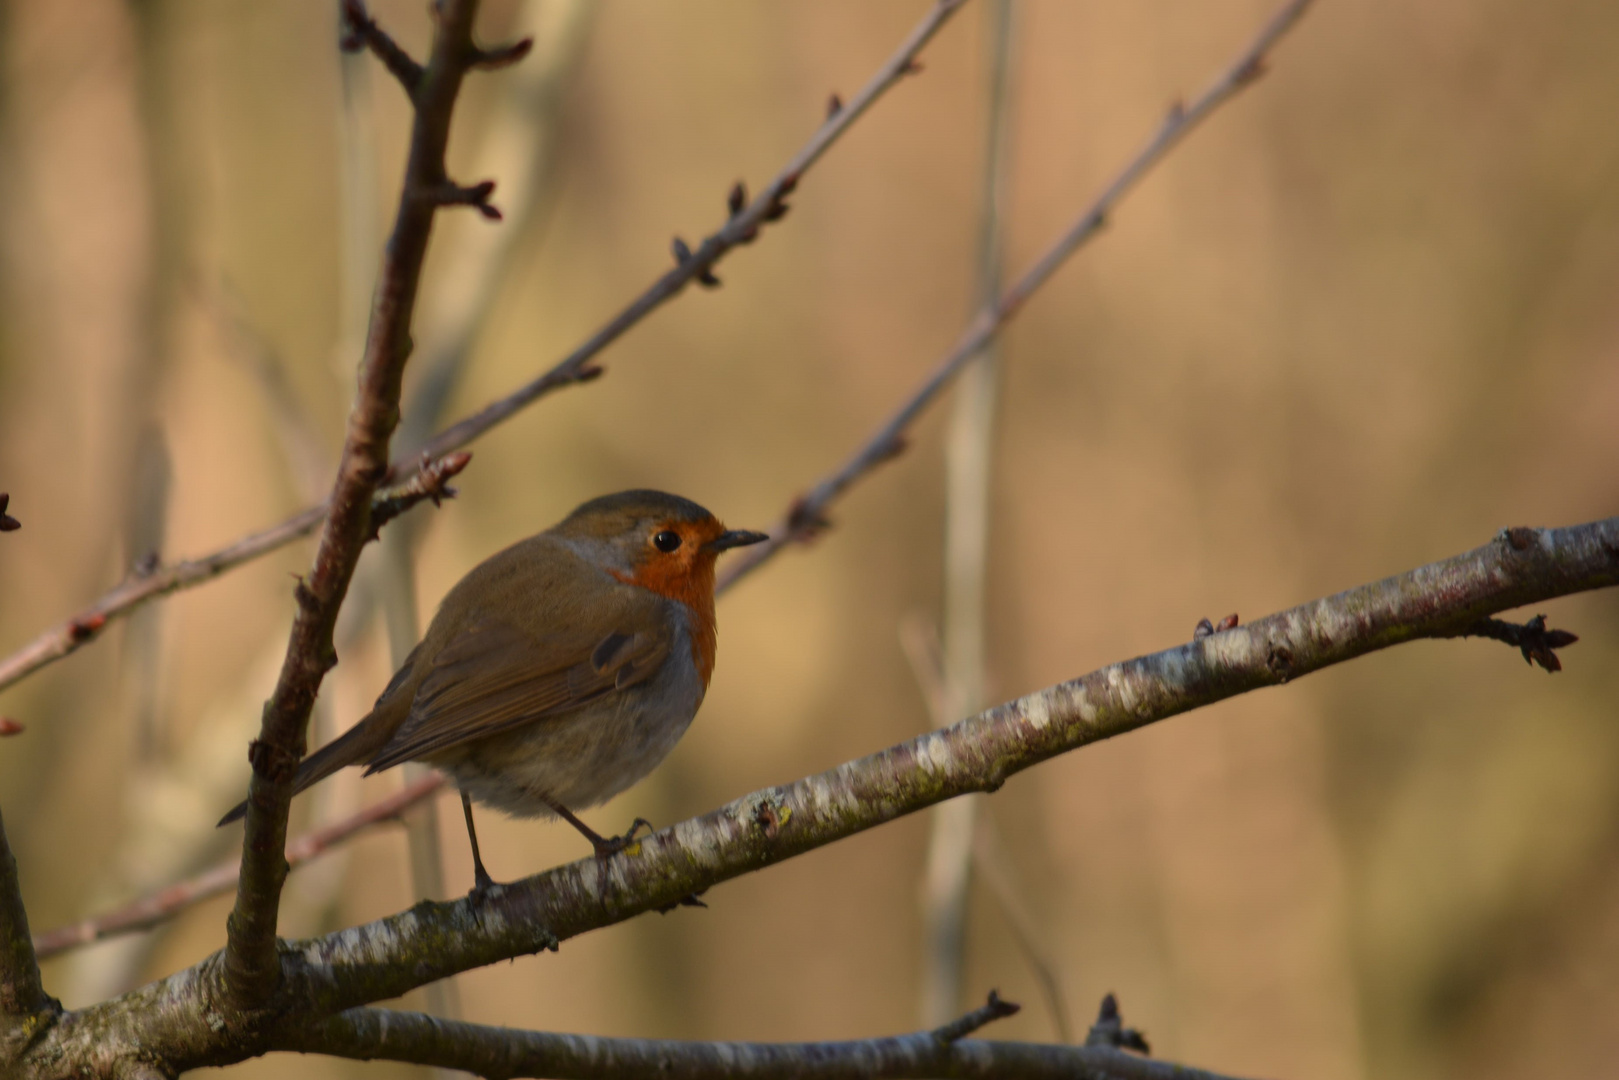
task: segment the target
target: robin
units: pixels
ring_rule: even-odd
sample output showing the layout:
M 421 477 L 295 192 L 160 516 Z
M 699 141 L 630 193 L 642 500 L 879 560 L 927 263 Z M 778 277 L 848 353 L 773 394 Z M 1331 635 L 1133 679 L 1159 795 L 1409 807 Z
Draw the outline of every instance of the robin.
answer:
M 634 489 L 585 502 L 557 525 L 498 552 L 470 571 L 449 591 L 425 634 L 365 717 L 344 734 L 303 760 L 296 776 L 295 794 L 348 765 L 364 765 L 368 776 L 408 761 L 424 761 L 447 775 L 460 789 L 480 894 L 494 884 L 481 862 L 471 808 L 473 799 L 518 817 L 558 816 L 583 833 L 601 858 L 623 850 L 648 823 L 638 818 L 623 836 L 603 838 L 573 813 L 605 801 L 643 778 L 669 753 L 692 721 L 709 685 L 716 654 L 715 563 L 721 552 L 768 539 L 764 533 L 728 529 L 707 510 L 689 500 L 656 491 Z M 245 801 L 223 817 L 221 826 L 245 815 Z

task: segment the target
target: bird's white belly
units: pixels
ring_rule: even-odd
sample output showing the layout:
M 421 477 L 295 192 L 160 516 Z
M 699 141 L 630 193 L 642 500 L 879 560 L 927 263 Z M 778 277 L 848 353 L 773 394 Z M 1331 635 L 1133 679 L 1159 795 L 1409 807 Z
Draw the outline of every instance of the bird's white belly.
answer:
M 475 800 L 521 818 L 550 815 L 547 799 L 574 811 L 603 802 L 642 779 L 671 751 L 692 721 L 706 689 L 691 659 L 687 636 L 682 631 L 660 671 L 646 682 L 608 694 L 572 712 L 535 721 L 508 732 L 460 745 L 428 760 Z

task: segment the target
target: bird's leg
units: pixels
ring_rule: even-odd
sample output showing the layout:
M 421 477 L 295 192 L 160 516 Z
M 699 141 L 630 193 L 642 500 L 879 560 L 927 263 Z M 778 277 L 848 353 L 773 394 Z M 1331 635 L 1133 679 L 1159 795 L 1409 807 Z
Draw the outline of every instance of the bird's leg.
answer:
M 652 832 L 652 824 L 639 816 L 634 820 L 629 831 L 621 836 L 613 837 L 603 837 L 592 829 L 560 803 L 542 795 L 542 800 L 551 810 L 585 836 L 592 844 L 596 855 L 602 859 L 623 851 L 635 841 L 639 830 L 643 827 Z
M 637 817 L 624 835 L 616 837 L 602 837 L 560 803 L 542 795 L 541 800 L 555 813 L 591 841 L 597 858 L 607 858 L 624 850 L 635 842 L 639 830 L 644 828 L 650 833 L 654 827 L 646 819 Z M 702 901 L 698 893 L 691 893 L 675 902 L 658 909 L 661 913 L 667 913 L 681 906 L 707 908 L 707 904 Z
M 474 898 L 480 898 L 496 884 L 483 865 L 473 820 L 472 807 L 469 795 L 463 791 L 461 796 L 467 829 L 474 861 L 475 881 L 471 894 Z

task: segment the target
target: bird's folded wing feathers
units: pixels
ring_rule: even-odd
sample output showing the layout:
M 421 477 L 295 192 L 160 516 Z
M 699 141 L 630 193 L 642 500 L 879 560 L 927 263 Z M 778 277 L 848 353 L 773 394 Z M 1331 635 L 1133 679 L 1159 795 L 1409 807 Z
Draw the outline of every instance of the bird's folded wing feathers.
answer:
M 563 630 L 536 635 L 495 620 L 477 621 L 459 633 L 433 658 L 431 670 L 419 685 L 409 715 L 386 745 L 368 762 L 367 775 L 467 741 L 482 738 L 571 710 L 603 695 L 641 682 L 656 672 L 670 652 L 673 634 L 665 619 L 625 619 L 621 628 L 608 631 Z

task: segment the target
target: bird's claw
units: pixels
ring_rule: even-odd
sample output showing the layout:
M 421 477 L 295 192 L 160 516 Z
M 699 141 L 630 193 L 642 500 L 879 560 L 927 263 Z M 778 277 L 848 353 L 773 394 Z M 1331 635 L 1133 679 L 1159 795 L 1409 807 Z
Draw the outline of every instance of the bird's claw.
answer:
M 596 857 L 604 859 L 624 851 L 636 842 L 643 827 L 648 833 L 654 831 L 650 822 L 643 818 L 637 817 L 627 832 L 620 836 L 592 839 Z
M 475 869 L 475 882 L 468 894 L 468 898 L 475 904 L 481 904 L 498 885 L 480 864 Z

